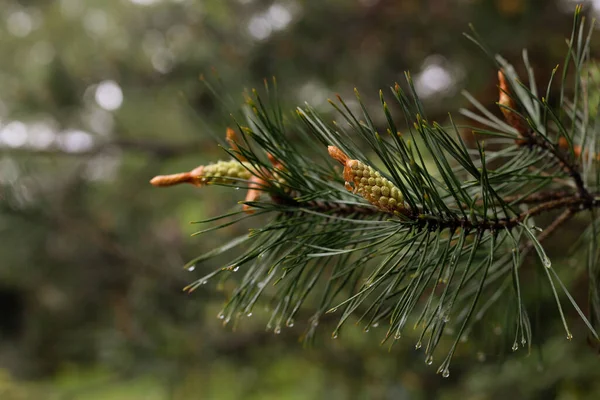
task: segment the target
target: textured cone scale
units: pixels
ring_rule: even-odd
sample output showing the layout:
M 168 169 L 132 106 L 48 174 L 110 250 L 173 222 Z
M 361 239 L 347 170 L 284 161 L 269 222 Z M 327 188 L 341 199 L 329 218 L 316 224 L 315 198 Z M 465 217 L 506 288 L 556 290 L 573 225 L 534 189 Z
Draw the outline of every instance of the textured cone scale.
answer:
M 357 160 L 352 160 L 338 148 L 334 146 L 329 146 L 328 149 L 330 155 L 344 166 L 343 176 L 346 182 L 346 189 L 360 195 L 373 205 L 381 209 L 394 214 L 404 214 L 406 210 L 404 202 L 403 196 L 399 189 L 377 171 L 371 167 Z
M 208 182 L 228 183 L 232 181 L 226 178 L 248 179 L 252 176 L 246 167 L 235 160 L 229 161 L 222 161 L 204 166 L 203 172 L 199 179 L 203 182 L 210 183 Z

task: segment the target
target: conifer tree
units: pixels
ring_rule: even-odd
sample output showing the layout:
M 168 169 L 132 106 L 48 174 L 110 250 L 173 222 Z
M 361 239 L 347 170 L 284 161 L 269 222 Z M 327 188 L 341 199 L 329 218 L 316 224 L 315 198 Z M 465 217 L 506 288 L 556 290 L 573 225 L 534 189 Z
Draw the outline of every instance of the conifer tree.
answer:
M 341 98 L 330 102 L 341 118 L 329 124 L 308 104 L 286 115 L 277 102 L 277 81 L 265 85 L 262 96 L 255 89 L 246 96 L 244 119 L 235 117 L 235 129 L 228 128 L 224 148 L 228 160 L 198 167 L 186 173 L 156 177 L 150 182 L 157 187 L 189 182 L 197 186 L 223 185 L 247 190 L 241 208 L 197 223 L 215 224 L 196 233 L 205 234 L 250 218 L 258 222 L 254 230 L 188 262 L 187 269 L 239 246 L 239 257 L 184 288 L 190 292 L 216 278 L 244 274 L 219 316 L 226 323 L 252 312 L 261 296 L 268 292 L 274 303 L 268 327 L 278 333 L 286 326 L 292 326 L 302 305 L 310 298 L 311 315 L 304 339 L 311 339 L 320 321 L 330 314 L 340 319 L 332 335 L 336 338 L 351 315 L 366 326 L 386 325 L 383 343 L 398 341 L 406 329 L 418 329 L 420 334 L 416 347 L 424 350 L 426 362 L 431 364 L 442 335 L 452 330 L 455 338 L 437 371 L 448 377 L 450 363 L 457 347 L 494 306 L 507 311 L 506 330 L 512 334 L 511 349 L 531 348 L 534 324 L 522 296 L 524 260 L 537 256 L 536 273 L 543 278 L 556 299 L 556 316 L 563 322 L 566 339 L 573 339 L 565 314 L 570 307 L 589 329 L 591 343 L 598 344 L 597 326 L 600 321 L 599 259 L 600 151 L 597 86 L 588 47 L 594 26 L 586 26 L 578 6 L 564 64 L 553 69 L 549 82 L 537 82 L 525 51 L 522 56 L 527 79 L 520 78 L 511 64 L 482 45 L 475 31 L 467 37 L 487 53 L 498 69 L 499 106 L 503 120 L 465 93 L 475 111 L 461 110 L 473 124 L 457 125 L 451 115 L 444 124 L 429 120 L 408 72 L 404 86 L 397 83 L 379 95 L 386 126 L 382 129 L 355 90 L 360 110 L 355 110 Z M 575 217 L 589 221 L 573 247 L 586 254 L 586 267 L 579 270 L 589 283 L 588 305 L 576 303 L 546 254 L 543 241 Z M 536 218 L 543 214 L 554 216 L 549 224 L 539 227 Z M 472 133 L 474 141 L 464 140 Z

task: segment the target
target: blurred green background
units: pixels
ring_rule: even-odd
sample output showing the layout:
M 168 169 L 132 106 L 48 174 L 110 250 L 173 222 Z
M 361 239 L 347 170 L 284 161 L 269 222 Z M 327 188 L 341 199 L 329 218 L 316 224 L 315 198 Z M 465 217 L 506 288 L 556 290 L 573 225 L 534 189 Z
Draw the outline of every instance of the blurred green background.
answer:
M 221 259 L 208 261 L 191 272 L 181 269 L 185 262 L 253 225 L 235 226 L 207 236 L 189 237 L 196 229 L 187 223 L 225 212 L 244 196 L 224 188 L 177 187 L 167 190 L 152 188 L 147 181 L 156 174 L 183 171 L 224 156 L 211 135 L 223 135 L 231 120 L 228 112 L 242 101 L 243 88 L 261 87 L 264 77 L 278 76 L 281 100 L 290 109 L 306 101 L 328 114 L 327 98 L 339 93 L 349 100 L 354 86 L 376 106 L 378 89 L 388 87 L 410 70 L 434 120 L 467 105 L 459 93 L 464 88 L 493 109 L 497 94 L 496 72 L 491 62 L 461 34 L 472 22 L 490 47 L 518 65 L 525 46 L 541 82 L 545 82 L 555 64 L 563 63 L 575 2 L 567 0 L 63 0 L 0 0 L 0 399 L 452 399 L 561 399 L 600 398 L 600 366 L 597 353 L 586 344 L 585 328 L 574 312 L 568 312 L 576 339 L 566 342 L 552 299 L 537 304 L 539 342 L 529 357 L 523 349 L 513 354 L 502 332 L 503 320 L 483 326 L 481 332 L 460 347 L 449 378 L 443 380 L 414 347 L 415 338 L 405 337 L 392 350 L 378 345 L 384 333 L 349 325 L 338 340 L 331 340 L 331 325 L 321 324 L 315 345 L 306 349 L 298 340 L 307 327 L 309 315 L 278 335 L 265 331 L 267 311 L 242 319 L 234 326 L 223 327 L 216 315 L 234 284 L 204 286 L 191 295 L 183 294 L 182 287 L 220 265 Z M 575 288 L 574 295 L 583 305 L 587 291 L 578 254 L 567 256 L 570 243 L 580 230 L 574 223 L 549 242 L 550 254 Z M 203 73 L 223 97 L 215 98 L 198 77 Z M 600 1 L 586 2 L 586 14 L 600 13 Z M 531 276 L 527 288 L 536 286 Z

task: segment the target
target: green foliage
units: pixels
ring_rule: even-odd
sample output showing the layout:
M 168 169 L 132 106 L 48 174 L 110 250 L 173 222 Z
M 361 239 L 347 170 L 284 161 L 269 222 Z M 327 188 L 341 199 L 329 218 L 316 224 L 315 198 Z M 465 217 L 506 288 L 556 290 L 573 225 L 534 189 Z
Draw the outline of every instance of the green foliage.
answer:
M 250 163 L 249 171 L 263 182 L 260 189 L 270 196 L 270 201 L 252 201 L 244 203 L 256 209 L 260 227 L 212 252 L 222 253 L 237 245 L 246 246 L 241 255 L 188 287 L 191 291 L 219 274 L 225 279 L 239 270 L 244 275 L 219 316 L 227 323 L 244 315 L 251 315 L 258 299 L 268 293 L 273 307 L 267 328 L 279 333 L 284 326 L 292 326 L 302 305 L 311 297 L 314 311 L 305 336 L 311 339 L 320 320 L 328 314 L 340 315 L 332 336 L 336 338 L 344 323 L 355 315 L 367 330 L 384 323 L 387 327 L 382 343 L 398 341 L 409 326 L 420 331 L 416 347 L 424 347 L 426 363 L 430 365 L 443 334 L 452 329 L 455 338 L 437 372 L 449 376 L 449 365 L 460 341 L 464 341 L 493 304 L 506 314 L 505 330 L 513 336 L 512 351 L 522 347 L 530 350 L 533 342 L 532 323 L 521 292 L 521 269 L 529 251 L 536 250 L 541 266 L 540 270 L 553 294 L 567 339 L 572 338 L 561 300 L 561 292 L 588 327 L 595 342 L 599 336 L 559 277 L 541 243 L 543 230 L 533 222 L 539 214 L 563 209 L 563 214 L 546 228 L 550 231 L 579 212 L 591 215 L 591 223 L 578 244 L 587 251 L 592 322 L 598 320 L 598 248 L 596 211 L 600 178 L 597 158 L 586 153 L 599 154 L 594 119 L 590 117 L 587 87 L 583 86 L 593 25 L 586 30 L 578 7 L 560 83 L 560 97 L 554 106 L 549 103 L 554 74 L 541 96 L 526 52 L 522 53 L 530 85 L 524 85 L 510 64 L 498 55 L 493 58 L 507 78 L 515 103 L 499 105 L 528 124 L 526 131 L 501 120 L 467 94 L 477 112 L 463 112 L 481 127 L 458 126 L 451 120 L 447 126 L 428 120 L 410 75 L 406 74 L 406 90 L 397 84 L 389 89 L 408 131 L 400 133 L 383 91 L 379 94 L 387 126 L 381 134 L 357 90 L 358 113 L 345 102 L 332 103 L 342 120 L 329 125 L 310 105 L 297 109 L 297 117 L 283 114 L 272 89 L 265 85 L 266 100 L 254 91 L 248 95 L 246 121 L 237 123 L 242 140 L 228 153 L 243 165 Z M 325 153 L 326 146 L 334 146 L 354 161 L 378 168 L 379 173 L 399 188 L 404 198 L 404 212 L 398 213 L 365 203 L 359 195 L 347 192 L 339 171 Z M 461 134 L 466 128 L 478 136 L 475 148 L 468 147 Z M 232 224 L 235 220 L 197 232 L 202 233 Z M 291 142 L 289 132 L 298 132 Z M 278 162 L 268 162 L 267 153 Z M 188 265 L 205 259 L 205 255 Z
M 324 177 L 344 199 L 342 218 L 355 218 L 348 212 L 353 208 L 362 218 L 375 219 L 373 208 L 362 198 L 343 191 L 341 173 L 295 112 L 289 114 L 290 106 L 306 99 L 328 125 L 335 110 L 327 105 L 327 94 L 339 92 L 354 115 L 360 115 L 359 103 L 352 98 L 352 86 L 359 87 L 375 128 L 386 138 L 387 122 L 376 90 L 402 78 L 401 70 L 410 70 L 427 112 L 427 120 L 451 127 L 445 113 L 469 103 L 455 89 L 464 88 L 498 116 L 495 70 L 460 34 L 470 21 L 481 28 L 486 43 L 513 63 L 522 78 L 529 76 L 519 60 L 523 46 L 528 48 L 531 65 L 543 95 L 553 66 L 564 61 L 564 35 L 570 30 L 571 10 L 563 9 L 567 0 L 391 1 L 254 0 L 192 1 L 152 0 L 8 0 L 1 3 L 0 35 L 0 368 L 11 372 L 0 377 L 0 398 L 249 398 L 398 398 L 593 397 L 597 384 L 593 372 L 598 360 L 584 340 L 587 328 L 562 294 L 561 299 L 574 340 L 565 341 L 553 294 L 533 252 L 521 260 L 519 290 L 532 324 L 532 357 L 509 353 L 513 339 L 501 296 L 469 333 L 468 340 L 456 348 L 450 379 L 441 379 L 410 344 L 418 341 L 421 330 L 405 329 L 402 341 L 392 348 L 378 345 L 388 326 L 383 323 L 367 332 L 353 325 L 365 310 L 348 317 L 337 341 L 327 335 L 336 328 L 341 312 L 322 315 L 312 351 L 297 344 L 316 308 L 332 267 L 322 256 L 324 269 L 291 326 L 277 335 L 264 329 L 276 304 L 277 286 L 266 285 L 249 318 L 233 319 L 225 330 L 217 316 L 225 298 L 233 292 L 247 264 L 226 281 L 204 285 L 191 296 L 180 291 L 186 284 L 237 257 L 257 236 L 248 237 L 248 228 L 260 230 L 273 213 L 247 216 L 241 213 L 214 224 L 232 223 L 219 231 L 188 239 L 190 233 L 214 226 L 185 223 L 222 214 L 244 197 L 244 191 L 222 187 L 157 190 L 146 183 L 152 176 L 230 158 L 213 144 L 210 135 L 221 137 L 226 125 L 234 126 L 198 75 L 203 73 L 221 96 L 274 75 L 281 78 L 278 91 L 288 141 L 305 140 L 301 154 L 336 175 Z M 568 251 L 589 224 L 588 216 L 580 212 L 543 243 L 552 265 L 583 311 L 587 312 L 586 251 Z M 118 84 L 124 97 L 120 108 L 107 110 L 95 98 L 106 83 Z M 399 130 L 409 136 L 398 101 L 385 89 L 385 98 Z M 426 96 L 430 72 L 449 72 L 449 84 Z M 451 346 L 457 332 L 445 328 L 435 359 Z M 474 149 L 473 139 L 459 114 L 453 115 L 468 149 Z M 548 99 L 556 107 L 563 70 L 559 68 Z M 425 168 L 442 183 L 426 147 L 421 147 Z M 366 145 L 361 150 L 379 172 L 387 169 Z M 550 226 L 555 216 L 551 211 L 535 218 L 536 226 Z M 191 272 L 180 267 L 199 254 L 202 258 Z M 222 96 L 227 108 L 236 109 L 239 99 Z M 595 86 L 587 83 L 591 116 Z M 484 140 L 488 159 L 496 138 Z M 278 14 L 286 23 L 264 27 Z M 350 290 L 344 289 L 332 304 L 345 300 Z M 221 248 L 227 237 L 243 241 Z M 251 126 L 243 115 L 235 115 L 241 126 Z M 479 303 L 494 303 L 486 290 Z M 599 41 L 591 40 L 591 54 L 598 52 Z M 82 146 L 70 147 L 72 139 L 85 139 Z M 410 146 L 425 146 L 418 134 Z M 317 212 L 334 213 L 333 208 L 316 208 Z M 270 167 L 258 146 L 254 151 Z M 584 13 L 596 12 L 589 1 Z

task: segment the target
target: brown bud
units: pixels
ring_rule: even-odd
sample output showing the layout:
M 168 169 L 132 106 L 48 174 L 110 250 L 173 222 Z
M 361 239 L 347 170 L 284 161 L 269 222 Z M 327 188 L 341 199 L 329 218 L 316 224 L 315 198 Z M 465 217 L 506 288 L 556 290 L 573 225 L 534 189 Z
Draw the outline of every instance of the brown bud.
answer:
M 498 104 L 504 107 L 500 107 L 506 121 L 509 125 L 516 129 L 521 136 L 527 136 L 529 132 L 529 128 L 523 119 L 513 111 L 517 109 L 517 105 L 513 98 L 510 95 L 510 91 L 504 74 L 501 69 L 498 71 L 499 89 L 499 99 Z M 509 107 L 511 109 L 505 108 L 505 107 Z
M 156 176 L 149 181 L 153 186 L 160 187 L 166 187 L 176 185 L 182 183 L 193 183 L 193 175 L 189 172 L 180 173 L 167 175 L 162 175 Z
M 249 188 L 246 195 L 245 202 L 254 202 L 259 200 L 261 195 L 262 189 L 268 184 L 261 178 L 254 175 L 250 177 L 248 186 Z M 255 213 L 252 209 L 251 206 L 247 204 L 243 204 L 243 211 L 249 214 Z
M 226 130 L 226 140 L 232 150 L 233 150 L 238 154 L 237 158 L 241 161 L 247 161 L 247 159 L 241 155 L 241 153 L 239 147 L 237 143 L 237 135 L 235 131 L 231 128 L 227 127 Z

